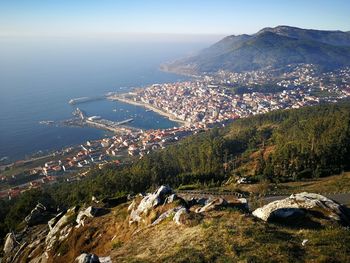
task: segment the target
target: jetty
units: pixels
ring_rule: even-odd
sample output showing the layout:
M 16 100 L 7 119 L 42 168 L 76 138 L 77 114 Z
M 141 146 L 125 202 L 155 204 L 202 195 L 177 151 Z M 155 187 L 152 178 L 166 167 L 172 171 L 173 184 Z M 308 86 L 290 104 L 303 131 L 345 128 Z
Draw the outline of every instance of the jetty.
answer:
M 87 97 L 82 97 L 70 99 L 68 103 L 72 105 L 74 105 L 87 102 L 99 100 L 102 100 L 106 98 L 106 95 L 101 96 Z

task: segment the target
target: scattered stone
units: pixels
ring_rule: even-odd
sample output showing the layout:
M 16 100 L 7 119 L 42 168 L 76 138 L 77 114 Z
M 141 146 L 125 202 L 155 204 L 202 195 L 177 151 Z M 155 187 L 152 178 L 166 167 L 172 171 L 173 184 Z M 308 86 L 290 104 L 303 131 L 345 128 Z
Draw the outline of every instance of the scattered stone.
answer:
M 48 221 L 48 225 L 50 230 L 52 230 L 52 229 L 55 225 L 66 212 L 67 211 L 63 211 L 59 213 L 55 216 L 55 217 Z
M 253 211 L 253 215 L 265 221 L 269 221 L 274 219 L 299 218 L 304 217 L 307 212 L 309 212 L 316 217 L 321 217 L 326 218 L 346 224 L 350 224 L 350 220 L 343 206 L 328 198 L 324 196 L 317 194 L 304 192 L 297 194 L 293 194 L 289 197 L 282 200 L 278 200 L 270 203 L 264 206 Z
M 152 226 L 159 224 L 161 222 L 167 218 L 173 215 L 179 211 L 179 210 L 183 208 L 184 207 L 181 206 L 177 207 L 170 209 L 159 216 L 152 224 Z
M 142 220 L 141 215 L 146 213 L 152 208 L 164 203 L 166 196 L 172 194 L 172 189 L 168 186 L 166 186 L 162 185 L 158 190 L 153 193 L 149 194 L 142 199 L 140 203 L 137 207 L 136 209 L 132 209 L 130 216 L 129 224 L 131 224 L 135 222 L 139 222 Z
M 166 204 L 172 203 L 179 198 L 178 197 L 176 194 L 172 194 L 166 198 L 164 202 Z
M 14 233 L 11 232 L 6 235 L 5 240 L 4 246 L 3 248 L 4 254 L 7 254 L 13 251 L 13 250 L 17 245 L 16 237 L 15 237 Z
M 173 221 L 178 225 L 182 225 L 183 223 L 181 221 L 181 217 L 186 214 L 188 213 L 186 208 L 183 207 L 179 209 L 175 214 L 173 218 Z
M 78 263 L 100 263 L 99 257 L 97 255 L 88 253 L 84 253 L 82 254 L 75 259 L 75 262 Z
M 207 212 L 209 211 L 218 209 L 219 207 L 223 207 L 227 206 L 227 201 L 225 199 L 221 198 L 217 198 L 209 202 L 205 205 L 204 206 L 197 209 L 196 208 L 196 213 L 200 213 Z
M 308 241 L 308 239 L 304 239 L 302 242 L 302 246 L 305 246 Z
M 78 225 L 75 227 L 79 228 L 80 226 L 84 226 L 84 219 L 90 217 L 90 218 L 95 217 L 99 210 L 99 208 L 96 208 L 91 206 L 86 209 L 82 211 L 79 212 L 77 216 L 76 221 Z
M 49 232 L 46 237 L 45 242 L 47 251 L 51 250 L 54 244 L 59 240 L 63 240 L 62 237 L 67 237 L 72 229 L 72 225 L 75 221 L 79 208 L 77 205 L 76 207 L 70 208 L 57 222 Z

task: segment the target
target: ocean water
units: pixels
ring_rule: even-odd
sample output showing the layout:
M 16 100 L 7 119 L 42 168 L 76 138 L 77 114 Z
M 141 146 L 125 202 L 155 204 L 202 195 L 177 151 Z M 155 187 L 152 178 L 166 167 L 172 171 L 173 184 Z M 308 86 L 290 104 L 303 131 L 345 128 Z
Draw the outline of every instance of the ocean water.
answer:
M 71 145 L 78 145 L 90 139 L 97 139 L 107 135 L 106 131 L 90 128 L 82 128 L 47 126 L 38 123 L 42 120 L 52 120 L 56 121 L 71 118 L 71 114 L 75 107 L 68 104 L 69 99 L 79 97 L 101 95 L 110 91 L 127 91 L 135 87 L 141 87 L 154 83 L 170 82 L 183 80 L 184 77 L 159 71 L 158 68 L 161 63 L 180 57 L 204 47 L 208 43 L 180 43 L 120 42 L 112 40 L 84 39 L 7 39 L 0 39 L 0 157 L 7 156 L 12 160 L 20 159 L 40 151 L 51 151 Z M 145 129 L 174 127 L 175 123 L 153 112 L 147 112 L 143 108 L 118 102 L 102 100 L 77 105 L 89 115 L 98 115 L 111 120 L 123 120 L 129 118 L 133 118 L 132 126 Z

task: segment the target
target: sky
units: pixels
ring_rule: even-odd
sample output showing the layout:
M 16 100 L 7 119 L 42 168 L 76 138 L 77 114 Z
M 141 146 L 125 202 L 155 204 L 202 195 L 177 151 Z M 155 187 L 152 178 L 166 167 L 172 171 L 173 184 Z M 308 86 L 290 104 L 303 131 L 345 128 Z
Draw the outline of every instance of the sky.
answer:
M 107 36 L 121 36 L 178 35 L 185 38 L 189 35 L 200 35 L 204 36 L 217 35 L 226 35 L 246 33 L 251 34 L 265 27 L 273 27 L 279 25 L 288 25 L 306 28 L 350 31 L 350 0 L 344 0 L 210 0 L 62 0 L 0 0 L 0 36 Z

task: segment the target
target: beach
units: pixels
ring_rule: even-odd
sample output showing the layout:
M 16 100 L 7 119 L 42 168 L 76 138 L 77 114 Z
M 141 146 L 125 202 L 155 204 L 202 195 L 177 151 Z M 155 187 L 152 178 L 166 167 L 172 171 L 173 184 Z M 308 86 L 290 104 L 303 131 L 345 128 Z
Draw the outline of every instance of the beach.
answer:
M 138 106 L 144 107 L 157 113 L 160 115 L 167 117 L 170 120 L 178 123 L 181 125 L 188 125 L 188 122 L 181 120 L 177 118 L 172 114 L 166 112 L 149 104 L 138 101 L 137 102 L 133 100 L 123 97 L 122 98 L 123 94 L 117 96 L 115 95 L 108 97 L 108 99 L 113 100 L 117 100 L 126 103 Z

